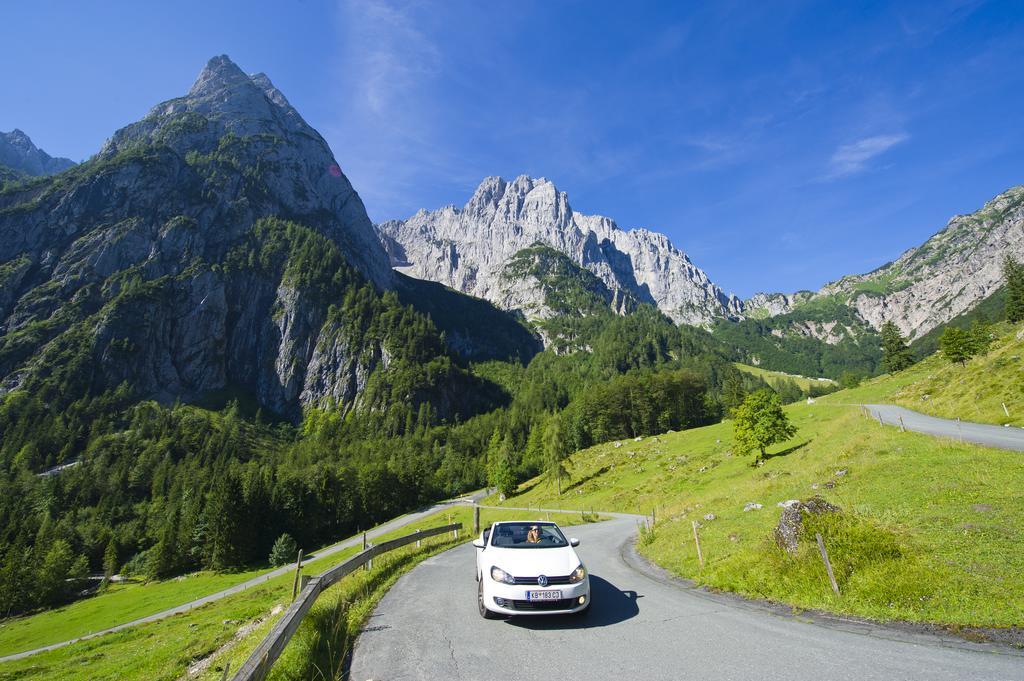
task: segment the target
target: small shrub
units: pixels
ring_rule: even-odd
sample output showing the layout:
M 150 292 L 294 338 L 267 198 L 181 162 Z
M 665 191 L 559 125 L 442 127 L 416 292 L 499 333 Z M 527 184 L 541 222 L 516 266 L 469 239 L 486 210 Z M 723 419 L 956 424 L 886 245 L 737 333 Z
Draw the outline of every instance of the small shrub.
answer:
M 288 534 L 284 532 L 275 542 L 270 553 L 269 560 L 272 566 L 277 567 L 285 565 L 295 561 L 297 557 L 298 547 L 296 541 Z

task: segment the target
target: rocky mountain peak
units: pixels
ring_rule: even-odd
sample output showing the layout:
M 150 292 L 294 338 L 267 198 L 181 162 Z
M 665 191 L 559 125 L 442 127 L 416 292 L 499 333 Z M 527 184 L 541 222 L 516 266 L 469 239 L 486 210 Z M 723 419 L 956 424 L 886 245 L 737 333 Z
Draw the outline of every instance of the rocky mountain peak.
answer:
M 406 220 L 390 221 L 377 226 L 395 268 L 418 278 L 437 281 L 505 307 L 545 314 L 536 280 L 509 281 L 510 271 L 506 266 L 517 253 L 540 244 L 554 249 L 599 278 L 612 294 L 625 293 L 633 300 L 654 304 L 679 323 L 706 324 L 719 317 L 738 315 L 740 301 L 727 295 L 663 235 L 646 229 L 622 230 L 608 217 L 580 214 L 572 209 L 568 196 L 547 179 L 521 175 L 510 181 L 497 177 L 485 177 L 463 208 L 448 207 L 433 211 L 420 211 Z
M 75 165 L 72 160 L 65 158 L 54 158 L 36 146 L 25 132 L 17 128 L 7 133 L 0 132 L 0 165 L 5 166 L 21 173 L 34 176 L 48 175 L 60 172 Z
M 230 156 L 230 163 L 240 171 L 258 172 L 269 200 L 261 212 L 292 216 L 316 227 L 337 243 L 352 263 L 380 288 L 390 288 L 394 277 L 363 204 L 324 139 L 301 116 L 265 74 L 248 75 L 225 55 L 212 58 L 205 66 L 186 95 L 158 104 L 140 121 L 119 130 L 107 141 L 99 155 L 109 157 L 143 144 L 169 148 L 183 158 Z

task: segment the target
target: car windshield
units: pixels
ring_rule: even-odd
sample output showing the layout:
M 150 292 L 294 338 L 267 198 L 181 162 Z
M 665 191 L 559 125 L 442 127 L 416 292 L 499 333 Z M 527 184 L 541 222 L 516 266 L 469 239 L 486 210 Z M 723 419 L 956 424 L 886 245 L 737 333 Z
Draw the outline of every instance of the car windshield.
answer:
M 543 548 L 564 547 L 570 545 L 556 525 L 552 523 L 535 523 L 523 522 L 521 523 L 503 523 L 495 526 L 491 534 L 491 546 L 505 548 Z

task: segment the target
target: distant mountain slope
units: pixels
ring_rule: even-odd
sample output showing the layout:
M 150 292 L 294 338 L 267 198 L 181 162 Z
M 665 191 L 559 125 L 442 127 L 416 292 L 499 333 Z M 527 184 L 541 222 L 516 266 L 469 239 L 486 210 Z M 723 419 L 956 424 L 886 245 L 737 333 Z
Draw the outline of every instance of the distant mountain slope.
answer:
M 550 247 L 595 276 L 611 294 L 609 305 L 627 298 L 653 304 L 678 323 L 706 325 L 718 318 L 739 315 L 741 302 L 726 294 L 663 235 L 643 229 L 621 230 L 610 218 L 580 214 L 571 209 L 567 196 L 547 180 L 521 176 L 510 182 L 498 177 L 486 177 L 463 208 L 449 206 L 433 211 L 422 210 L 406 220 L 388 221 L 377 226 L 395 269 L 418 278 L 434 281 L 491 301 L 504 308 L 519 310 L 531 318 L 545 318 L 548 310 L 541 281 L 524 269 L 507 266 L 525 250 L 540 245 Z
M 1004 255 L 1012 255 L 1019 260 L 1024 259 L 1024 185 L 1002 192 L 973 214 L 956 216 L 941 230 L 920 246 L 908 250 L 897 259 L 867 274 L 847 276 L 829 284 L 816 293 L 802 292 L 795 294 L 758 294 L 743 304 L 746 317 L 766 317 L 796 312 L 810 303 L 830 299 L 849 307 L 866 327 L 877 330 L 886 321 L 893 321 L 908 338 L 917 339 L 942 324 L 967 312 L 997 291 L 1002 285 L 1001 263 Z
M 75 165 L 72 160 L 65 158 L 55 158 L 38 148 L 24 132 L 18 129 L 8 132 L 0 132 L 0 165 L 30 176 L 39 176 L 55 174 Z

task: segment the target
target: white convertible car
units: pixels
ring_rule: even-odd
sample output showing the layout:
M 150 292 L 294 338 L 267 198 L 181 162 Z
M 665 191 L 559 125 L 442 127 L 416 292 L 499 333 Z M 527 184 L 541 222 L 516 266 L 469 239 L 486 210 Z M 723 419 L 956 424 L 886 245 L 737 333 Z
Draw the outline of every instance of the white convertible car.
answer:
M 478 605 L 481 616 L 488 619 L 503 615 L 553 614 L 586 613 L 590 606 L 590 586 L 588 572 L 573 548 L 579 545 L 579 539 L 567 539 L 555 522 L 496 522 L 472 543 L 476 548 L 476 576 L 478 583 Z

